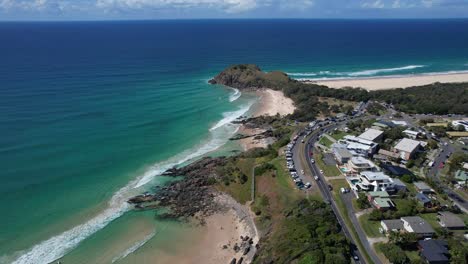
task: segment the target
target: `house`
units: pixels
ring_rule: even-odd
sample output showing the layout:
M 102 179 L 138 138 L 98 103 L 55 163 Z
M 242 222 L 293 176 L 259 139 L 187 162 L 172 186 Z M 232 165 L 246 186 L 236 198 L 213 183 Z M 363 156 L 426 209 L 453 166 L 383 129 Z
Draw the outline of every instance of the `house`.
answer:
M 372 125 L 378 127 L 380 127 L 384 129 L 395 127 L 395 124 L 392 122 L 388 122 L 383 120 L 379 120 L 379 121 L 373 123 Z
M 399 120 L 394 120 L 390 123 L 392 123 L 397 126 L 403 126 L 407 127 L 408 125 L 409 124 L 405 121 Z
M 393 180 L 391 178 L 382 172 L 363 171 L 359 173 L 357 181 L 353 187 L 356 191 L 365 191 L 369 192 L 376 191 L 394 191 Z
M 419 132 L 407 129 L 408 130 L 404 130 L 402 133 L 406 135 L 408 138 L 415 139 L 419 136 L 420 133 Z
M 342 144 L 346 144 L 346 148 L 352 153 L 356 155 L 359 155 L 366 156 L 374 154 L 377 150 L 378 144 L 372 141 L 368 140 L 362 139 L 358 137 L 350 135 L 346 135 L 344 138 L 339 141 Z
M 332 152 L 336 160 L 339 164 L 343 164 L 347 163 L 352 156 L 352 154 L 346 147 L 348 146 L 345 144 L 336 143 L 332 144 Z
M 394 188 L 396 192 L 401 191 L 407 191 L 407 189 L 406 184 L 401 181 L 401 180 L 394 178 L 393 177 L 393 182 Z
M 413 173 L 409 170 L 408 169 L 403 167 L 386 164 L 382 164 L 380 167 L 386 172 L 391 175 L 397 176 L 399 177 L 405 175 L 412 175 Z
M 416 196 L 416 198 L 419 204 L 423 205 L 425 207 L 432 207 L 432 203 L 430 198 L 429 198 L 423 193 L 418 193 Z
M 464 130 L 467 131 L 468 131 L 468 120 L 456 120 L 452 121 L 452 126 L 457 129 L 459 126 L 464 127 Z
M 349 159 L 346 165 L 347 168 L 351 171 L 357 173 L 363 171 L 375 171 L 379 170 L 375 163 L 365 158 L 359 156 L 357 157 L 353 157 Z
M 395 207 L 395 205 L 391 199 L 390 198 L 389 194 L 385 191 L 378 191 L 374 192 L 369 192 L 367 197 L 368 197 L 369 202 L 376 208 L 380 210 L 387 210 Z
M 378 154 L 387 157 L 387 159 L 389 158 L 398 159 L 400 157 L 399 153 L 394 152 L 382 149 L 379 149 Z
M 421 256 L 425 263 L 432 264 L 446 264 L 450 263 L 449 258 L 448 242 L 441 240 L 430 239 L 428 240 L 422 240 L 418 241 L 418 247 L 421 252 Z
M 399 142 L 394 148 L 394 152 L 398 153 L 400 158 L 404 160 L 409 160 L 414 157 L 414 154 L 419 150 L 420 146 L 420 142 L 418 141 L 406 138 L 402 138 Z
M 466 171 L 462 170 L 457 170 L 455 173 L 454 177 L 459 184 L 467 184 L 468 182 L 468 173 Z
M 379 142 L 382 140 L 384 132 L 380 130 L 369 128 L 371 129 L 367 129 L 365 132 L 358 136 L 358 138 L 366 140 L 375 142 Z
M 438 212 L 437 218 L 440 225 L 448 229 L 465 229 L 465 224 L 463 220 L 461 218 L 454 214 L 450 212 Z
M 435 192 L 433 190 L 433 189 L 424 182 L 414 182 L 414 185 L 417 191 L 421 193 L 428 194 Z
M 434 229 L 428 224 L 425 220 L 418 216 L 410 216 L 408 217 L 403 217 L 400 219 L 404 222 L 403 223 L 404 230 L 410 233 L 414 233 L 422 237 L 432 237 L 435 233 Z
M 381 223 L 381 227 L 380 229 L 382 233 L 397 232 L 399 232 L 404 229 L 403 222 L 402 220 L 398 219 L 394 219 L 390 220 L 382 220 Z

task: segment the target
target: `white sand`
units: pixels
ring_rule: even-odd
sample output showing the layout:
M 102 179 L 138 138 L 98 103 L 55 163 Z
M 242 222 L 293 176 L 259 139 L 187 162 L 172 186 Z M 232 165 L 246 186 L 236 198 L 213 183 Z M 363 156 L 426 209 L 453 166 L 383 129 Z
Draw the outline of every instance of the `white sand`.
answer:
M 468 82 L 468 73 L 457 73 L 455 74 L 445 74 L 423 75 L 392 77 L 370 78 L 349 79 L 333 80 L 305 81 L 308 83 L 316 83 L 321 85 L 325 85 L 331 88 L 358 87 L 368 90 L 380 90 L 398 88 L 405 88 L 414 86 L 418 86 L 430 84 L 437 82 L 445 83 Z
M 295 107 L 293 101 L 289 98 L 285 97 L 282 91 L 277 91 L 269 89 L 261 89 L 256 92 L 259 97 L 259 104 L 255 112 L 254 111 L 254 116 L 268 115 L 273 116 L 278 113 L 282 116 L 294 113 Z

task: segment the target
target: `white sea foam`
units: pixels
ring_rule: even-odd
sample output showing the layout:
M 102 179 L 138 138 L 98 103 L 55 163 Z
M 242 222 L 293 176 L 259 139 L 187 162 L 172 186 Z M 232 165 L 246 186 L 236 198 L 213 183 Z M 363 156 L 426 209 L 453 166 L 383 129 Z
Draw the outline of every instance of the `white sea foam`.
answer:
M 234 92 L 234 93 L 229 96 L 229 101 L 232 102 L 236 101 L 242 94 L 238 89 L 233 88 Z
M 427 66 L 423 65 L 407 65 L 407 66 L 392 68 L 375 69 L 367 70 L 352 72 L 334 72 L 328 71 L 310 72 L 288 73 L 287 74 L 291 76 L 306 77 L 321 76 L 339 76 L 342 78 L 350 77 L 369 76 L 374 76 L 381 73 L 388 73 L 392 72 L 405 71 L 419 68 Z M 303 80 L 308 78 L 302 78 Z M 323 77 L 321 78 L 327 78 Z
M 112 263 L 114 263 L 120 260 L 125 258 L 129 255 L 133 253 L 143 246 L 151 239 L 155 236 L 156 232 L 154 232 L 144 237 L 144 239 L 140 241 L 139 241 L 123 252 L 112 260 Z
M 349 76 L 370 76 L 375 75 L 381 73 L 387 73 L 392 72 L 409 70 L 419 68 L 425 67 L 425 65 L 410 65 L 406 66 L 394 68 L 378 69 L 360 71 L 356 72 L 352 72 L 347 74 Z
M 215 126 L 210 129 L 210 139 L 205 143 L 185 151 L 163 162 L 158 163 L 154 165 L 143 174 L 135 179 L 115 193 L 108 203 L 108 208 L 93 218 L 84 223 L 42 242 L 23 252 L 17 252 L 18 257 L 11 263 L 16 264 L 39 264 L 52 262 L 62 257 L 85 239 L 101 229 L 130 209 L 126 201 L 131 197 L 140 191 L 137 189 L 150 182 L 157 176 L 166 170 L 218 149 L 227 142 L 229 137 L 233 135 L 239 127 L 230 123 L 247 112 L 254 102 L 252 102 L 233 112 L 228 112 L 224 114 L 224 118 L 218 122 Z M 12 257 L 4 256 L 0 259 L 6 259 Z
M 227 112 L 222 115 L 225 117 L 218 122 L 212 127 L 211 126 L 210 131 L 213 131 L 218 129 L 222 127 L 227 125 L 231 125 L 231 122 L 235 120 L 244 114 L 249 110 L 252 105 L 252 103 L 250 103 L 240 108 L 239 110 L 231 112 Z

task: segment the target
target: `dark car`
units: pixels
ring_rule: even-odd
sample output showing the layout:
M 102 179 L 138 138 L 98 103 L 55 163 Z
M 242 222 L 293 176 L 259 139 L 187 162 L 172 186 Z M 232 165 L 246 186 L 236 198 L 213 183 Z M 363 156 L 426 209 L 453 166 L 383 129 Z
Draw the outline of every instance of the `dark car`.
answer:
M 331 185 L 328 185 L 328 188 L 330 191 L 334 189 L 333 188 Z

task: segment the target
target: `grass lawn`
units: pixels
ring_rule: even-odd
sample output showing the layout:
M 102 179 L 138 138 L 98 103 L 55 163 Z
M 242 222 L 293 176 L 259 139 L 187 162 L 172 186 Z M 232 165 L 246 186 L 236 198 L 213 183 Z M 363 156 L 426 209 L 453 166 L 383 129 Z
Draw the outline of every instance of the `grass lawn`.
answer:
M 437 217 L 437 213 L 427 213 L 423 214 L 418 215 L 425 220 L 434 228 L 440 228 L 440 225 L 438 224 Z
M 349 135 L 345 132 L 337 130 L 330 134 L 330 136 L 334 138 L 335 140 L 339 140 L 343 138 L 344 136 Z
M 324 136 L 320 139 L 319 144 L 320 144 L 325 146 L 329 148 L 330 148 L 333 143 L 331 140 Z
M 323 157 L 321 153 L 317 153 L 314 158 L 319 168 L 324 171 L 324 175 L 328 177 L 335 176 L 339 176 L 342 174 L 336 166 L 327 165 L 323 162 L 322 157 Z
M 218 184 L 217 187 L 220 191 L 225 192 L 229 194 L 236 200 L 241 204 L 245 204 L 246 202 L 251 200 L 251 195 L 252 173 L 252 169 L 255 163 L 254 159 L 249 158 L 247 159 L 239 159 L 236 164 L 243 173 L 248 176 L 248 180 L 243 184 L 235 182 L 231 182 L 228 187 L 223 184 Z
M 367 236 L 372 237 L 384 237 L 384 235 L 379 232 L 380 222 L 381 221 L 375 221 L 369 220 L 369 216 L 368 214 L 364 214 L 359 217 L 359 222 L 361 226 L 365 232 Z

